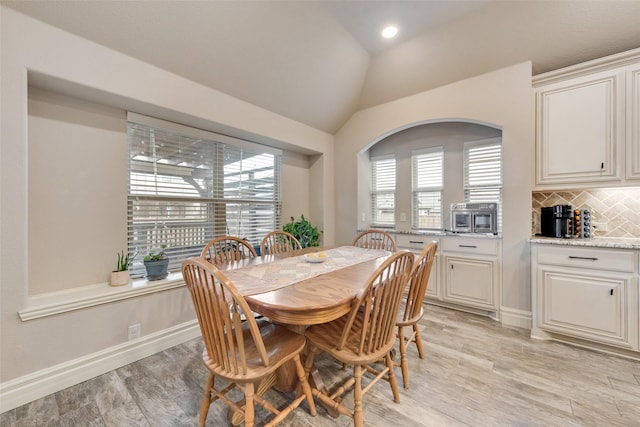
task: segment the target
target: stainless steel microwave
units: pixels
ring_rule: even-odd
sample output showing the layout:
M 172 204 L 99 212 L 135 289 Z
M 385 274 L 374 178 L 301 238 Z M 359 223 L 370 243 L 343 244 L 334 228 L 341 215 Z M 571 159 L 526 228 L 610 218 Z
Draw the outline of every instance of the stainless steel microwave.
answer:
M 457 203 L 451 204 L 451 231 L 457 233 L 473 233 L 498 234 L 497 223 L 497 203 L 493 202 L 483 202 L 481 203 Z

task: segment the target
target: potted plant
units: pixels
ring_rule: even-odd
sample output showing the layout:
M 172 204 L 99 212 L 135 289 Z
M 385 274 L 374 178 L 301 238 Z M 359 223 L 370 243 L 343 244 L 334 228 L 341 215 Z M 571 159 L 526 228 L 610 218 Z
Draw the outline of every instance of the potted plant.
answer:
M 128 269 L 136 255 L 131 256 L 127 253 L 125 256 L 124 251 L 120 251 L 117 255 L 116 269 L 111 272 L 110 283 L 109 281 L 110 286 L 122 286 L 128 284 L 130 278 Z
M 319 239 L 320 233 L 316 227 L 314 227 L 301 213 L 301 220 L 296 221 L 292 215 L 291 222 L 283 226 L 283 230 L 293 235 L 301 244 L 302 248 L 319 246 Z
M 168 271 L 169 258 L 164 251 L 167 245 L 162 245 L 161 250 L 157 251 L 152 251 L 147 254 L 144 258 L 144 264 L 146 271 L 147 275 L 146 276 L 147 280 L 160 280 L 166 278 L 168 275 L 167 269 Z

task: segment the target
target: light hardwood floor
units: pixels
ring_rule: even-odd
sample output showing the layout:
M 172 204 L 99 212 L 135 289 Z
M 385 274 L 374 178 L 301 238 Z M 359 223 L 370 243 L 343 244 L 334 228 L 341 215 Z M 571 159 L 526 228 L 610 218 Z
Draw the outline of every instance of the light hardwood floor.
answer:
M 426 359 L 418 359 L 414 346 L 410 346 L 410 390 L 400 389 L 401 404 L 393 403 L 388 383 L 380 382 L 364 397 L 365 426 L 640 426 L 640 362 L 602 354 L 561 344 L 531 340 L 528 331 L 503 327 L 494 321 L 473 315 L 427 305 L 427 314 L 421 323 Z M 202 341 L 195 339 L 114 371 L 7 412 L 0 415 L 0 426 L 178 426 L 197 425 L 198 413 L 206 371 L 201 361 Z M 331 418 L 320 406 L 318 417 L 310 417 L 305 402 L 280 425 L 287 426 L 352 426 L 349 417 Z M 208 426 L 228 426 L 224 406 L 218 402 L 212 405 L 207 422 Z M 328 384 L 337 378 L 326 375 L 329 371 L 340 377 L 340 366 L 327 358 L 319 358 L 318 365 Z M 257 409 L 257 425 L 262 425 L 268 414 Z M 288 397 L 269 390 L 269 397 L 277 402 Z M 396 371 L 401 385 L 400 371 Z M 351 397 L 344 399 L 351 405 Z

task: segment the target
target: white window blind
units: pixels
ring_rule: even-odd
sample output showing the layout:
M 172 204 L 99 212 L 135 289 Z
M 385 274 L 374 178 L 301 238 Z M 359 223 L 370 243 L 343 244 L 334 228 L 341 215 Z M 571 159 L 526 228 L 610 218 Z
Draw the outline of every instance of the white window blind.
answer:
M 435 147 L 427 149 L 412 152 L 412 227 L 419 229 L 438 229 L 442 228 L 442 204 L 443 182 L 443 147 Z
M 139 252 L 131 272 L 133 277 L 144 275 L 144 268 L 141 262 L 145 254 L 164 245 L 170 258 L 169 269 L 179 269 L 183 259 L 199 255 L 207 242 L 218 235 L 233 235 L 247 240 L 253 245 L 259 245 L 264 234 L 281 227 L 280 209 L 281 205 L 280 180 L 281 151 L 267 147 L 131 113 L 128 124 L 129 160 L 128 245 L 129 253 Z
M 372 192 L 371 196 L 372 210 L 372 225 L 381 226 L 395 226 L 395 202 L 396 180 L 396 161 L 394 156 L 381 156 L 371 158 L 372 184 Z
M 502 211 L 502 152 L 501 139 L 492 139 L 464 143 L 464 192 L 465 202 L 498 202 L 498 228 L 501 229 Z

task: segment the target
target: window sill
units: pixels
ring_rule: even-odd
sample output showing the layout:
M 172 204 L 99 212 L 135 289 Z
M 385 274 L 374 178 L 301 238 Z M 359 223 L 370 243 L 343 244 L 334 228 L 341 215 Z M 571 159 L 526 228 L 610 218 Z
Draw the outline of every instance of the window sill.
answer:
M 87 308 L 95 306 L 177 288 L 185 285 L 181 272 L 170 273 L 166 280 L 148 281 L 144 279 L 134 279 L 127 286 L 112 287 L 107 283 L 92 285 L 34 296 L 28 298 L 26 307 L 18 312 L 20 319 L 26 321 Z

